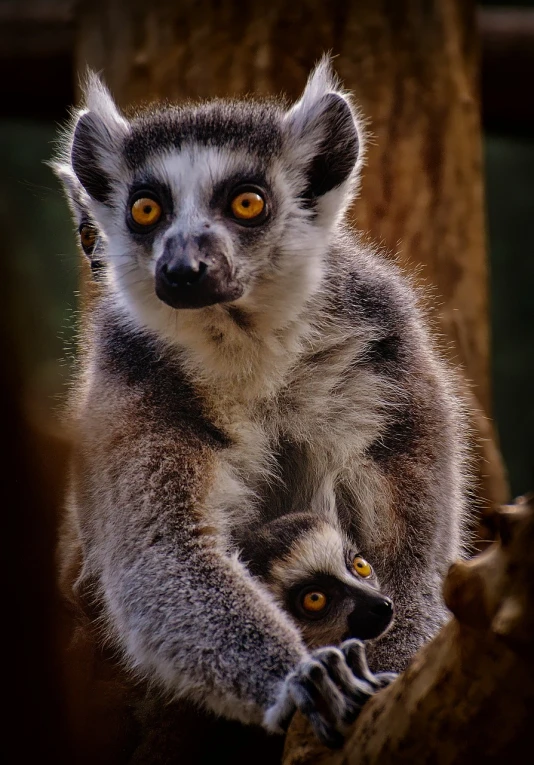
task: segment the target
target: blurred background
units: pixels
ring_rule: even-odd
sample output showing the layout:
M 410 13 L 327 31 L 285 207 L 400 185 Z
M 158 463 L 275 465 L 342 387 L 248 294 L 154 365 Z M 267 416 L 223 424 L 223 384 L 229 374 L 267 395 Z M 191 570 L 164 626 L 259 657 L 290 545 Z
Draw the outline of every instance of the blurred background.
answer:
M 152 99 L 278 93 L 297 98 L 313 65 L 325 50 L 335 54 L 335 68 L 362 107 L 371 135 L 361 194 L 352 212 L 354 222 L 372 240 L 392 253 L 420 282 L 440 346 L 465 373 L 474 433 L 479 506 L 483 509 L 534 489 L 534 97 L 534 0 L 510 3 L 463 0 L 347 0 L 337 4 L 308 0 L 272 0 L 267 4 L 219 0 L 33 0 L 0 0 L 0 206 L 2 287 L 0 349 L 4 362 L 0 379 L 4 450 L 1 466 L 9 524 L 3 536 L 8 583 L 4 610 L 17 612 L 12 640 L 12 690 L 26 714 L 32 714 L 32 737 L 16 737 L 17 761 L 24 761 L 23 748 L 55 755 L 55 762 L 69 761 L 57 732 L 63 704 L 53 647 L 57 626 L 50 614 L 54 593 L 53 555 L 57 513 L 67 448 L 49 434 L 35 433 L 33 413 L 60 413 L 75 364 L 80 292 L 87 292 L 90 273 L 78 249 L 66 202 L 46 161 L 52 156 L 59 130 L 78 98 L 79 75 L 88 64 L 101 73 L 121 106 Z
M 349 68 L 345 53 L 348 43 L 336 44 L 336 35 L 352 34 L 352 67 L 345 85 L 357 91 L 361 78 L 380 80 L 380 71 L 369 74 L 368 61 L 358 72 L 358 29 L 343 31 L 341 18 L 330 36 L 325 10 L 318 19 L 312 3 L 303 3 L 303 27 L 298 22 L 298 4 L 286 12 L 284 33 L 292 41 L 276 78 L 267 70 L 273 66 L 272 53 L 261 62 L 261 49 L 253 51 L 243 23 L 237 30 L 231 2 L 190 4 L 176 2 L 175 23 L 190 15 L 178 33 L 167 27 L 159 62 L 151 62 L 150 41 L 138 39 L 143 22 L 135 3 L 76 3 L 65 0 L 1 0 L 0 5 L 0 54 L 3 66 L 0 106 L 0 223 L 15 287 L 8 292 L 8 313 L 30 395 L 50 408 L 60 405 L 74 360 L 80 281 L 80 261 L 67 207 L 52 173 L 44 163 L 52 155 L 59 125 L 67 118 L 69 106 L 76 102 L 78 74 L 86 62 L 101 70 L 121 103 L 161 95 L 211 95 L 209 80 L 218 93 L 268 90 L 272 80 L 293 97 L 303 84 L 307 67 L 327 48 L 340 55 L 335 64 L 342 77 Z M 478 278 L 487 280 L 489 329 L 487 368 L 488 385 L 478 378 L 482 364 L 474 363 L 471 378 L 481 391 L 479 401 L 495 421 L 513 496 L 524 492 L 534 485 L 532 452 L 534 356 L 534 102 L 531 94 L 534 77 L 534 0 L 520 3 L 479 3 L 474 10 L 476 33 L 466 26 L 465 16 L 455 18 L 455 25 L 464 24 L 465 44 L 473 46 L 481 98 L 483 211 L 485 240 L 481 240 L 488 269 L 477 267 Z M 429 16 L 434 4 L 440 17 L 456 3 L 376 3 L 377 12 L 395 16 L 393 23 L 399 25 L 403 12 Z M 392 240 L 365 211 L 360 220 L 355 222 L 395 251 L 410 246 L 400 227 Z M 231 9 L 217 21 L 232 28 L 224 40 L 209 27 L 209 8 L 202 5 Z M 377 143 L 382 142 L 380 105 L 370 104 L 376 114 L 366 112 Z M 188 44 L 195 49 L 187 72 L 187 54 L 165 50 L 182 45 L 182 40 L 172 40 L 172 34 L 189 36 Z M 435 284 L 438 301 L 446 291 L 429 266 L 421 272 L 426 283 Z M 236 65 L 227 57 L 240 46 L 241 57 Z M 130 61 L 118 62 L 121 45 Z M 464 138 L 458 138 L 458 153 L 466 151 Z M 126 31 L 119 15 L 131 16 Z M 298 40 L 291 32 L 291 24 L 301 30 Z M 353 3 L 356 15 L 367 3 Z M 175 84 L 165 89 L 165 81 L 174 76 Z M 399 77 L 405 63 L 399 51 Z M 475 121 L 463 129 L 479 130 Z M 446 236 L 446 208 L 441 236 Z M 423 264 L 430 259 L 424 252 L 419 259 Z M 414 77 L 407 67 L 406 82 Z M 221 46 L 218 58 L 212 46 Z M 195 30 L 195 18 L 203 20 Z

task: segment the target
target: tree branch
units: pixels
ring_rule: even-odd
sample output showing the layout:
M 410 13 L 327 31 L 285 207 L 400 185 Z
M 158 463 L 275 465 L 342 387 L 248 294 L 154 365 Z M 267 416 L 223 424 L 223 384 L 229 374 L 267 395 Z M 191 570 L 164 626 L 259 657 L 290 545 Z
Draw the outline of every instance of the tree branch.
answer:
M 476 762 L 524 761 L 524 753 L 531 748 L 534 706 L 534 503 L 531 497 L 513 506 L 501 507 L 496 518 L 501 540 L 470 561 L 454 563 L 445 582 L 444 597 L 454 616 L 433 641 L 419 652 L 407 670 L 397 680 L 368 703 L 352 730 L 342 751 L 332 752 L 319 745 L 302 717 L 295 720 L 288 734 L 283 765 L 360 765 L 375 763 L 382 765 L 429 763 L 436 765 L 471 765 Z

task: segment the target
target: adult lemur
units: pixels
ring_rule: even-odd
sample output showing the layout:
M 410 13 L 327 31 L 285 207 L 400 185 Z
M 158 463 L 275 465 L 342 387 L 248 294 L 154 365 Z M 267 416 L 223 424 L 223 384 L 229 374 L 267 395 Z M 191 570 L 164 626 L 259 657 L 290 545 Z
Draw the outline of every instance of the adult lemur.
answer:
M 145 111 L 125 119 L 95 76 L 89 77 L 84 103 L 68 134 L 57 170 L 63 178 L 77 178 L 85 190 L 92 214 L 106 242 L 105 297 L 99 302 L 86 333 L 86 355 L 73 409 L 77 438 L 68 521 L 71 549 L 63 567 L 77 577 L 74 588 L 98 599 L 109 635 L 129 666 L 177 696 L 187 697 L 227 717 L 281 729 L 297 706 L 309 716 L 319 736 L 331 743 L 373 687 L 368 680 L 354 678 L 347 665 L 353 646 L 308 653 L 294 624 L 233 553 L 245 529 L 309 505 L 323 488 L 334 494 L 337 518 L 347 536 L 357 538 L 374 562 L 380 582 L 395 603 L 396 623 L 370 654 L 375 669 L 400 669 L 446 617 L 440 594 L 442 574 L 459 551 L 463 497 L 461 420 L 448 373 L 433 349 L 412 291 L 395 267 L 364 246 L 342 223 L 357 180 L 361 132 L 353 109 L 324 61 L 311 77 L 301 99 L 288 110 L 280 102 L 218 101 Z

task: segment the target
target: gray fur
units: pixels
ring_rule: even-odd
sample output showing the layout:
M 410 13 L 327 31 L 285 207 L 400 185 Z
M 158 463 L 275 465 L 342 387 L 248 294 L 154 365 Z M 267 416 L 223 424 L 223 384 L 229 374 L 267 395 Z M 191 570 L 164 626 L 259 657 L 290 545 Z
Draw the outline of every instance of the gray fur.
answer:
M 104 87 L 92 76 L 86 91 L 86 108 L 76 117 L 58 165 L 83 184 L 91 213 L 106 241 L 105 293 L 87 331 L 87 355 L 72 410 L 80 441 L 74 463 L 69 525 L 73 560 L 82 560 L 75 589 L 91 586 L 101 606 L 108 637 L 121 651 L 127 665 L 177 696 L 185 696 L 225 716 L 278 729 L 296 706 L 306 710 L 323 739 L 331 742 L 354 708 L 354 694 L 331 667 L 346 660 L 337 649 L 323 649 L 311 659 L 293 622 L 233 553 L 246 524 L 268 522 L 313 502 L 326 489 L 333 501 L 315 512 L 334 516 L 347 536 L 361 541 L 397 611 L 395 626 L 370 652 L 375 669 L 402 669 L 419 646 L 433 635 L 447 617 L 441 594 L 441 580 L 450 562 L 460 553 L 464 487 L 463 422 L 451 375 L 434 350 L 412 290 L 396 267 L 365 246 L 342 222 L 357 183 L 363 137 L 357 114 L 323 62 L 310 80 L 301 100 L 288 110 L 281 103 L 220 102 L 122 118 Z M 171 307 L 155 295 L 159 264 L 171 240 L 180 257 L 203 258 L 211 274 L 223 274 L 220 294 L 210 285 L 212 303 L 197 309 Z M 228 216 L 229 198 L 242 182 L 262 187 L 269 215 L 261 225 L 246 227 Z M 146 235 L 128 226 L 129 196 L 147 186 L 162 201 L 162 220 Z M 305 692 L 318 660 L 321 691 L 336 720 L 332 730 L 311 704 Z M 202 233 L 210 229 L 209 251 L 203 252 Z

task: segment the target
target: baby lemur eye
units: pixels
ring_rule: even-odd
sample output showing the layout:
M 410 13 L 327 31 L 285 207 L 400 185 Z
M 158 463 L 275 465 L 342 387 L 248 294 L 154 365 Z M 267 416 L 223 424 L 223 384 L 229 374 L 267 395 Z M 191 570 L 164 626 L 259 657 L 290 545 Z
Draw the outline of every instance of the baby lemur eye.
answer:
M 267 211 L 265 199 L 258 190 L 243 190 L 231 199 L 230 208 L 232 214 L 237 221 L 247 223 L 259 223 L 265 220 Z
M 314 590 L 306 593 L 302 596 L 301 603 L 303 609 L 307 612 L 318 614 L 325 610 L 329 602 L 327 596 L 322 592 L 318 590 Z
M 161 217 L 162 213 L 162 206 L 154 197 L 146 192 L 138 192 L 130 201 L 130 224 L 133 224 L 134 230 L 141 230 L 151 228 L 157 224 Z
M 93 226 L 89 224 L 83 224 L 79 230 L 80 242 L 83 249 L 86 255 L 91 255 L 93 251 L 94 247 L 96 243 L 97 233 L 97 229 Z
M 353 561 L 353 569 L 355 573 L 359 576 L 363 578 L 367 578 L 371 576 L 373 572 L 371 565 L 361 556 L 356 556 Z

